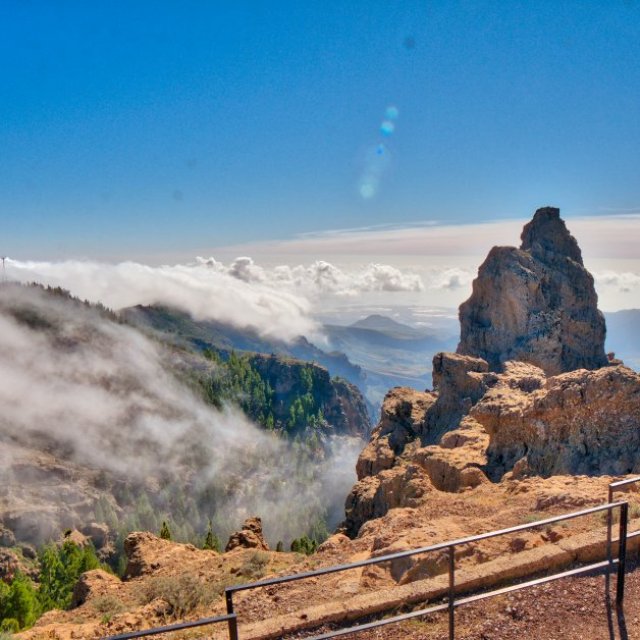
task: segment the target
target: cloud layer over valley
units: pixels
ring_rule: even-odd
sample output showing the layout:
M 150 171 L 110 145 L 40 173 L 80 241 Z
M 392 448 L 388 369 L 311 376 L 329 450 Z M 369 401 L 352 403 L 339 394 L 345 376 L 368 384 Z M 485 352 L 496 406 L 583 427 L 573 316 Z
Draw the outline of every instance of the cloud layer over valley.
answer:
M 133 329 L 101 317 L 97 311 L 30 287 L 0 286 L 0 380 L 0 438 L 5 443 L 44 450 L 77 465 L 103 470 L 117 479 L 144 482 L 154 478 L 215 496 L 210 504 L 205 504 L 206 514 L 231 528 L 237 527 L 245 516 L 262 515 L 267 533 L 273 541 L 297 535 L 326 508 L 341 511 L 346 494 L 355 478 L 354 467 L 361 443 L 356 439 L 340 438 L 322 462 L 300 472 L 301 452 L 290 444 L 256 427 L 238 410 L 228 407 L 219 411 L 205 404 L 195 393 L 169 373 L 171 359 L 177 358 Z M 9 468 L 3 468 L 5 501 L 22 491 L 19 478 L 6 478 Z M 62 500 L 58 506 L 62 521 L 70 507 Z M 51 483 L 59 482 L 59 476 L 52 472 Z

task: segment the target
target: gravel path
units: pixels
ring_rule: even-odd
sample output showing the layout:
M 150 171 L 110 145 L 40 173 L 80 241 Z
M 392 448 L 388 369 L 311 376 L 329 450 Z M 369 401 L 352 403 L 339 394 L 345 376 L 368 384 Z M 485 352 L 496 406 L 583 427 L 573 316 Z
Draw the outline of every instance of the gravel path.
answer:
M 640 640 L 640 569 L 636 562 L 630 569 L 626 577 L 625 598 L 622 616 L 618 616 L 615 607 L 615 576 L 611 581 L 611 605 L 608 606 L 605 587 L 605 577 L 601 575 L 566 578 L 546 584 L 456 608 L 456 640 Z M 348 640 L 448 640 L 446 612 L 365 632 L 341 636 Z M 288 637 L 292 639 L 311 636 L 307 633 Z M 316 633 L 331 631 L 330 627 L 324 627 Z

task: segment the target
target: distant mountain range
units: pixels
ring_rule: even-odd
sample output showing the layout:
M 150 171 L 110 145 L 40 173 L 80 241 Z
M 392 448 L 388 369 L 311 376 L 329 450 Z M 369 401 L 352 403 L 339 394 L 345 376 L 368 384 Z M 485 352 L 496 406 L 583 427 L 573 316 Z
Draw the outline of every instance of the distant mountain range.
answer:
M 450 329 L 413 327 L 381 314 L 371 314 L 348 325 L 329 323 L 322 325 L 327 342 L 321 348 L 302 336 L 291 344 L 265 337 L 249 329 L 239 329 L 223 323 L 209 320 L 195 320 L 188 313 L 159 306 L 136 306 L 122 312 L 129 323 L 149 328 L 201 349 L 212 346 L 217 348 L 267 354 L 271 353 L 317 363 L 328 369 L 331 375 L 342 377 L 358 386 L 366 397 L 372 419 L 376 420 L 379 407 L 386 392 L 394 386 L 407 386 L 419 389 L 431 388 L 431 363 L 434 354 L 441 351 L 455 351 L 459 339 L 457 322 L 452 321 Z M 630 367 L 640 370 L 640 310 L 633 309 L 605 314 L 607 325 L 607 349 L 614 352 Z
M 367 388 L 364 393 L 371 399 L 381 398 L 389 388 L 396 386 L 408 386 L 421 390 L 431 386 L 431 363 L 434 354 L 440 351 L 450 351 L 455 349 L 458 339 L 458 335 L 452 335 L 448 338 L 442 338 L 427 329 L 418 329 L 398 322 L 388 317 L 373 314 L 348 326 L 325 325 L 324 329 L 329 341 L 330 348 L 345 353 L 350 361 L 360 366 L 367 376 Z

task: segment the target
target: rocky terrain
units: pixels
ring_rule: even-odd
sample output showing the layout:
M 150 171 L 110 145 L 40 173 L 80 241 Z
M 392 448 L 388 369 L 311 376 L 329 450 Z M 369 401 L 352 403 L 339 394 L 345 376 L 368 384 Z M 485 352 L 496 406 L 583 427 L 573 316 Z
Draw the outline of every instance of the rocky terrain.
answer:
M 23 638 L 92 638 L 187 617 L 192 618 L 224 612 L 222 592 L 225 585 L 374 557 L 542 519 L 605 503 L 609 481 L 640 472 L 640 374 L 603 355 L 604 327 L 590 277 L 582 265 L 579 248 L 554 209 L 540 209 L 522 233 L 522 249 L 496 248 L 481 268 L 472 296 L 461 308 L 462 339 L 457 353 L 438 353 L 433 360 L 433 390 L 391 389 L 384 399 L 380 420 L 356 464 L 358 479 L 346 499 L 344 524 L 310 556 L 269 551 L 258 520 L 252 519 L 230 537 L 224 555 L 162 540 L 148 533 L 132 533 L 124 543 L 128 561 L 123 581 L 98 570 L 84 575 L 75 593 L 73 610 L 46 614 Z M 296 638 L 305 627 L 327 630 L 351 620 L 364 619 L 440 599 L 447 591 L 447 553 L 431 553 L 241 594 L 235 600 L 244 638 Z M 604 557 L 606 516 L 595 515 L 460 546 L 455 555 L 457 585 L 470 592 Z M 460 609 L 460 637 L 477 640 L 544 637 L 595 638 L 612 628 L 602 598 L 593 606 L 602 578 L 586 577 Z M 430 616 L 426 621 L 398 626 L 396 638 L 446 637 L 443 617 Z M 630 503 L 631 531 L 640 529 L 640 485 L 631 485 L 625 496 Z M 545 609 L 576 623 L 575 629 L 564 630 L 565 620 L 539 620 Z M 384 629 L 362 635 L 368 640 L 392 636 Z M 637 590 L 636 576 L 629 583 Z

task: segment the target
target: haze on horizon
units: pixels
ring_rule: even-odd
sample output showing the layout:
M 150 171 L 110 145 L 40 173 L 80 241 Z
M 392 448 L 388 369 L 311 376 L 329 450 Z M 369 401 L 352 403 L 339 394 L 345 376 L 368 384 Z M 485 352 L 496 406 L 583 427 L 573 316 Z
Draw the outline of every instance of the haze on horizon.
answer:
M 601 309 L 640 308 L 640 182 L 638 178 L 640 139 L 640 4 L 629 1 L 505 3 L 386 2 L 320 3 L 138 3 L 134 6 L 78 2 L 50 3 L 6 1 L 0 8 L 0 43 L 6 99 L 0 101 L 0 254 L 10 256 L 9 275 L 17 267 L 83 295 L 90 283 L 95 297 L 114 286 L 113 273 L 126 271 L 122 264 L 137 263 L 146 278 L 162 265 L 173 265 L 172 274 L 209 256 L 232 272 L 237 257 L 252 257 L 253 272 L 234 273 L 237 281 L 271 290 L 282 285 L 282 266 L 290 273 L 287 303 L 303 317 L 319 308 L 352 304 L 456 307 L 467 296 L 478 265 L 492 244 L 518 244 L 521 226 L 539 206 L 556 205 L 583 249 L 586 265 L 595 275 Z M 319 262 L 335 268 L 330 277 L 311 282 Z M 124 279 L 117 282 L 133 291 L 159 288 Z

